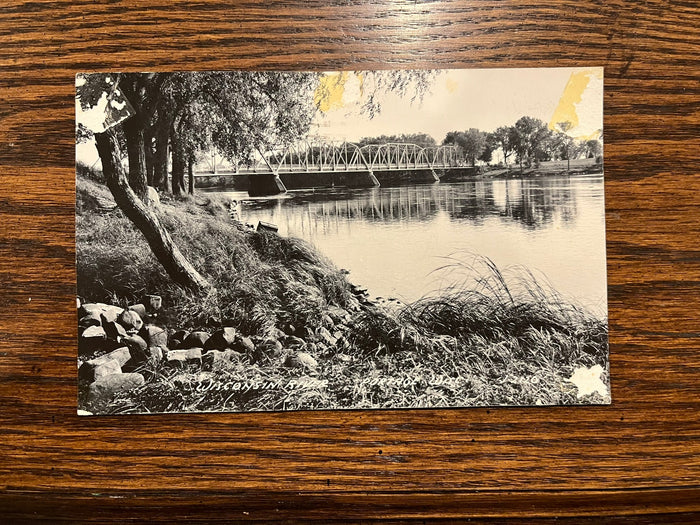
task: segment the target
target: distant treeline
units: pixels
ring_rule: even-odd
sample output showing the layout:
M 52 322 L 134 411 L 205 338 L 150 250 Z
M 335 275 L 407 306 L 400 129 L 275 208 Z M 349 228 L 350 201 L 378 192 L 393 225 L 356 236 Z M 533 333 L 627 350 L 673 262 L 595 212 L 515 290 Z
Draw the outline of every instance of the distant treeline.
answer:
M 501 150 L 506 167 L 510 158 L 522 166 L 543 161 L 598 157 L 602 153 L 601 132 L 599 138 L 587 140 L 577 140 L 566 133 L 573 128 L 573 123 L 566 121 L 557 123 L 555 129 L 551 129 L 542 120 L 527 116 L 523 116 L 512 126 L 502 126 L 491 132 L 485 132 L 475 128 L 470 128 L 464 131 L 449 131 L 441 143 L 445 145 L 456 145 L 463 162 L 474 166 L 478 160 L 488 164 L 493 161 L 494 154 L 497 150 Z M 383 135 L 376 137 L 366 137 L 357 142 L 361 146 L 372 144 L 381 144 L 393 142 L 404 143 L 412 143 L 424 147 L 437 146 L 435 139 L 426 133 Z

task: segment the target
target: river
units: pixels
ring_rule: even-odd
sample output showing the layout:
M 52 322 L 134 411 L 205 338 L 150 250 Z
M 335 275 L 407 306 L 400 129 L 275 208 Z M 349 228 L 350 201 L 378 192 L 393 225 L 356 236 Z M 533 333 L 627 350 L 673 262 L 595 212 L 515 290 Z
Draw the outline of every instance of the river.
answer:
M 450 271 L 443 267 L 458 268 L 457 261 L 470 263 L 476 254 L 488 257 L 500 268 L 518 265 L 529 269 L 541 280 L 546 280 L 566 298 L 574 301 L 601 315 L 607 315 L 603 175 L 527 179 L 500 179 L 361 189 L 337 188 L 293 191 L 281 196 L 252 199 L 242 192 L 224 192 L 238 201 L 243 222 L 257 224 L 259 220 L 276 224 L 281 235 L 299 237 L 312 243 L 339 267 L 349 270 L 351 281 L 367 288 L 370 295 L 410 302 L 443 287 L 461 283 L 466 275 L 461 271 Z

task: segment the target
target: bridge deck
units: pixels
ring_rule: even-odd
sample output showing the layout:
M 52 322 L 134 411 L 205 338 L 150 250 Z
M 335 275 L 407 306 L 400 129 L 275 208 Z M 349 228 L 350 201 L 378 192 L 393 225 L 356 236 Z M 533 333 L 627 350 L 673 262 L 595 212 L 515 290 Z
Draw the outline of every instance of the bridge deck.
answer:
M 277 170 L 277 174 L 329 173 L 361 172 L 386 171 L 414 171 L 436 169 L 440 170 L 448 168 L 452 166 L 432 166 L 429 164 L 419 164 L 421 165 L 403 166 L 377 166 L 372 169 L 362 166 L 357 165 L 353 166 L 319 167 L 306 168 L 305 166 L 293 167 L 281 167 Z M 199 171 L 194 173 L 195 177 L 212 176 L 241 175 L 267 175 L 275 173 L 269 169 L 259 167 L 257 168 L 241 168 L 237 170 L 220 170 L 215 173 L 210 171 Z

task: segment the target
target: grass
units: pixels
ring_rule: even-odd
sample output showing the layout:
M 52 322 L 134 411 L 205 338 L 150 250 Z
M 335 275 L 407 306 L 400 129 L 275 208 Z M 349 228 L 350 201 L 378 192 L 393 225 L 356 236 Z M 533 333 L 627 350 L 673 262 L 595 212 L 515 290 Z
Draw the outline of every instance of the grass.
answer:
M 120 211 L 99 204 L 109 202 L 111 198 L 108 190 L 94 181 L 79 177 L 77 183 L 76 241 L 77 245 L 78 294 L 92 301 L 110 302 L 124 306 L 138 302 L 145 293 L 160 294 L 167 308 L 163 321 L 176 327 L 191 328 L 211 324 L 234 326 L 247 334 L 265 334 L 275 327 L 317 325 L 329 304 L 345 305 L 350 296 L 349 285 L 344 275 L 303 241 L 283 238 L 269 233 L 251 231 L 229 221 L 226 204 L 213 198 L 172 200 L 161 203 L 160 218 L 185 256 L 214 286 L 218 292 L 208 297 L 193 296 L 172 283 L 152 254 L 143 237 Z
M 205 297 L 193 297 L 170 282 L 140 235 L 119 211 L 109 206 L 110 193 L 96 181 L 79 177 L 77 183 L 78 294 L 92 301 L 103 301 L 125 305 L 138 301 L 145 292 L 161 295 L 167 310 L 160 320 L 172 329 L 232 326 L 260 341 L 276 328 L 289 330 L 290 323 L 302 337 L 301 346 L 288 346 L 281 352 L 244 354 L 205 370 L 195 364 L 184 371 L 146 363 L 139 370 L 147 380 L 144 386 L 118 396 L 107 411 L 111 413 L 316 409 L 407 408 L 510 405 L 546 405 L 609 402 L 609 397 L 594 393 L 578 400 L 576 386 L 567 380 L 578 367 L 603 366 L 603 381 L 608 384 L 607 321 L 566 300 L 540 279 L 520 267 L 502 271 L 489 260 L 461 255 L 448 261 L 441 270 L 460 283 L 402 308 L 371 305 L 358 310 L 349 307 L 353 302 L 346 276 L 308 245 L 298 240 L 249 231 L 229 221 L 226 203 L 210 198 L 163 200 L 160 217 L 188 259 L 213 283 L 218 292 Z M 311 354 L 319 365 L 313 369 L 284 367 L 285 358 L 300 350 Z M 330 322 L 328 315 L 333 305 L 349 309 L 350 320 Z M 322 326 L 341 336 L 336 345 L 326 344 L 318 329 Z

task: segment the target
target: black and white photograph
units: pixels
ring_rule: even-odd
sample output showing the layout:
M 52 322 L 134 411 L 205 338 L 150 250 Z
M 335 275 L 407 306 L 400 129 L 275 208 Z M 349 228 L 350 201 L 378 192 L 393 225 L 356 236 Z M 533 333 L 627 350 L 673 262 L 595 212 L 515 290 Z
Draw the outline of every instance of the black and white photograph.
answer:
M 80 73 L 76 77 L 76 214 L 78 415 L 315 410 L 497 407 L 610 404 L 603 150 L 603 71 L 602 67 L 517 69 L 369 70 L 318 72 L 242 71 Z

